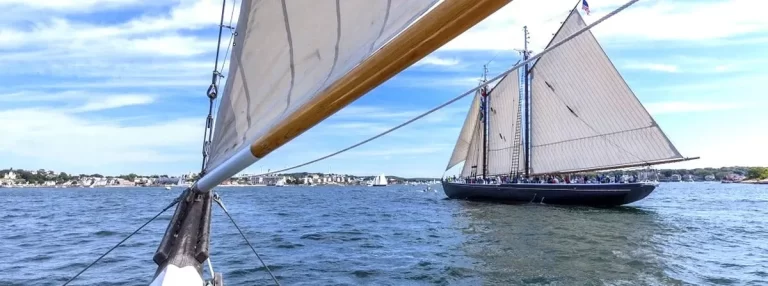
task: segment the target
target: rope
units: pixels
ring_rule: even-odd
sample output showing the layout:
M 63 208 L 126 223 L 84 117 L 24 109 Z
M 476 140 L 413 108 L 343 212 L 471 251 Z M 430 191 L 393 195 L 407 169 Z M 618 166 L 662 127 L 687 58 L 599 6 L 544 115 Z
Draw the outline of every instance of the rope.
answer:
M 483 87 L 482 85 L 471 89 L 462 94 L 453 98 L 448 101 L 429 110 L 424 113 L 379 134 L 331 154 L 300 164 L 290 167 L 257 175 L 260 176 L 283 172 L 295 169 L 327 159 L 372 141 L 401 128 L 461 99 Z M 599 19 L 558 42 L 543 50 L 539 53 L 522 62 L 515 65 L 506 71 L 487 81 L 488 82 L 495 82 L 513 71 L 536 60 L 545 54 L 587 31 L 604 21 L 639 1 L 640 0 L 631 0 Z
M 281 285 L 275 276 L 261 257 L 256 251 L 243 232 L 236 223 L 223 204 L 218 194 L 214 194 L 214 200 L 221 208 L 236 228 L 240 234 L 247 244 L 251 249 L 268 273 L 277 286 Z
M 203 155 L 200 174 L 201 178 L 205 174 L 205 170 L 207 163 L 208 153 L 211 147 L 214 128 L 213 123 L 218 110 L 218 106 L 219 100 L 218 96 L 221 78 L 225 77 L 219 70 L 220 47 L 221 43 L 223 30 L 225 27 L 230 29 L 230 38 L 229 38 L 226 51 L 222 61 L 221 67 L 223 68 L 226 64 L 229 55 L 230 49 L 233 45 L 233 39 L 236 34 L 236 32 L 232 26 L 234 12 L 236 5 L 236 1 L 232 4 L 232 8 L 230 13 L 229 24 L 224 26 L 224 20 L 226 4 L 226 0 L 222 0 L 222 5 L 218 36 L 214 69 L 212 76 L 212 81 L 207 91 L 207 95 L 209 99 L 209 111 L 206 120 L 206 125 L 204 130 L 203 145 Z
M 137 233 L 147 225 L 158 217 L 163 213 L 178 203 L 181 199 L 181 197 L 187 192 L 183 192 L 180 196 L 176 198 L 167 206 L 163 209 L 157 214 L 142 225 L 114 246 L 107 251 L 86 267 L 62 285 L 67 285 L 83 273 L 94 265 L 104 257 L 121 245 L 131 237 Z

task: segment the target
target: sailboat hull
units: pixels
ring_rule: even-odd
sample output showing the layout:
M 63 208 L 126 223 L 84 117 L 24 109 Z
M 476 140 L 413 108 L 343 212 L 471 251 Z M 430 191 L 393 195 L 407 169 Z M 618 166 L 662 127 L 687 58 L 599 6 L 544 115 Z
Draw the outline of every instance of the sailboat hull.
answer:
M 530 202 L 539 203 L 565 205 L 577 205 L 601 207 L 609 207 L 629 204 L 644 199 L 656 188 L 656 184 L 646 183 L 611 184 L 478 184 L 471 184 L 443 182 L 443 188 L 446 195 L 452 199 L 458 199 L 520 203 L 526 203 Z

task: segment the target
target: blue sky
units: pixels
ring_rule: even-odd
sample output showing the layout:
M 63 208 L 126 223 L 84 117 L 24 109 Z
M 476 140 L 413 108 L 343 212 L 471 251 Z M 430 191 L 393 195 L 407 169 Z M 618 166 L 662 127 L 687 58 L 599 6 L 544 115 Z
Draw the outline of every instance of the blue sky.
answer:
M 0 0 L 0 110 L 0 168 L 48 169 L 76 173 L 181 173 L 199 170 L 202 129 L 207 109 L 205 94 L 213 64 L 220 1 L 62 0 L 47 4 L 26 0 Z M 768 147 L 767 82 L 768 20 L 754 1 L 680 1 L 644 0 L 597 27 L 594 33 L 620 72 L 675 145 L 685 156 L 702 156 L 700 160 L 669 165 L 673 167 L 697 167 L 735 165 L 768 165 Z M 455 40 L 269 156 L 249 168 L 246 172 L 283 168 L 319 157 L 377 134 L 475 86 L 483 64 L 491 60 L 490 74 L 495 76 L 519 60 L 513 49 L 522 48 L 522 25 L 529 25 L 534 53 L 543 48 L 575 2 L 560 0 L 546 1 L 516 0 Z M 343 155 L 298 170 L 368 175 L 381 173 L 409 176 L 440 176 L 449 157 L 470 102 L 467 98 L 418 122 Z M 592 13 L 584 19 L 590 23 L 624 2 L 617 0 L 591 0 Z

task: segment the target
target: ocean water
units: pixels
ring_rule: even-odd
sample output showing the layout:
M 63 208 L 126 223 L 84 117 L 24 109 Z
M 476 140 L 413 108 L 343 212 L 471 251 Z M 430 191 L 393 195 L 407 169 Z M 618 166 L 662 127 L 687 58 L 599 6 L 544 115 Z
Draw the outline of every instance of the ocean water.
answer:
M 439 186 L 436 192 L 421 192 L 425 186 L 349 187 L 221 188 L 217 190 L 232 215 L 283 285 L 707 285 L 768 285 L 768 186 L 709 183 L 663 183 L 651 196 L 626 208 L 604 209 L 533 204 L 513 205 L 447 200 Z M 182 191 L 157 188 L 119 188 L 99 189 L 70 188 L 66 189 L 1 189 L 0 226 L 0 285 L 60 285 L 159 211 Z M 172 214 L 170 210 L 78 278 L 72 285 L 148 285 L 156 269 L 152 256 Z M 221 210 L 216 207 L 213 214 L 211 256 L 214 270 L 223 272 L 226 285 L 270 285 L 271 279 Z

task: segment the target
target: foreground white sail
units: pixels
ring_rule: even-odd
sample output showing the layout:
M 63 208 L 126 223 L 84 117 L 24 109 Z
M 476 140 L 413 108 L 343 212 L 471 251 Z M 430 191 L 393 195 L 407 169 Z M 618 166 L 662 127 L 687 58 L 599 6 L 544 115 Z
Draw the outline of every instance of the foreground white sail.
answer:
M 240 150 L 245 149 L 268 129 L 286 118 L 377 50 L 386 42 L 405 28 L 438 0 L 424 0 L 390 1 L 386 0 L 342 1 L 317 0 L 313 1 L 272 1 L 243 1 L 238 28 L 225 90 L 218 112 L 210 158 L 207 165 L 208 170 L 216 168 L 225 160 Z

